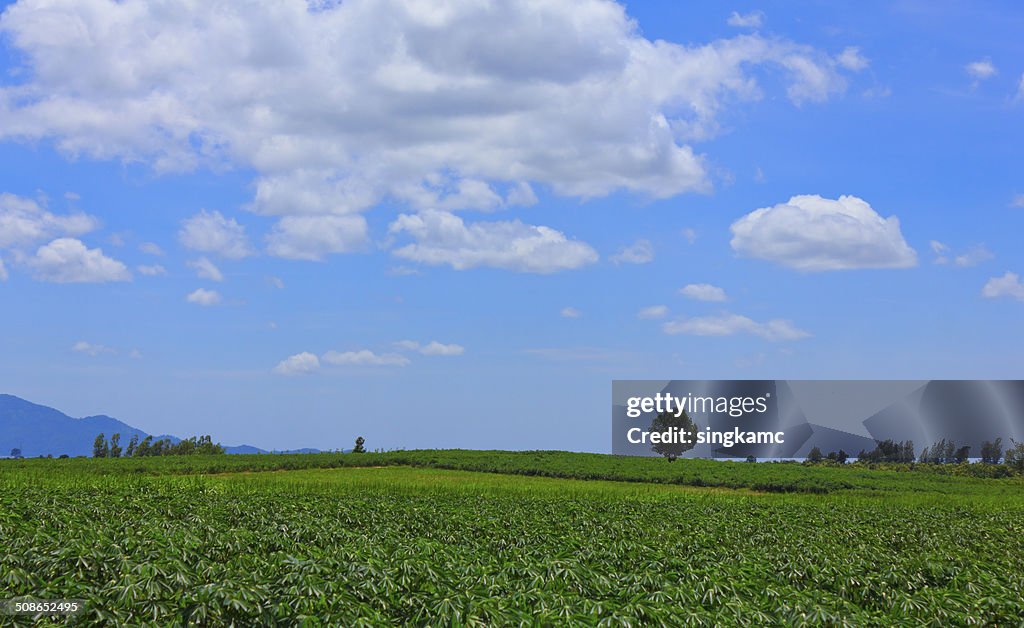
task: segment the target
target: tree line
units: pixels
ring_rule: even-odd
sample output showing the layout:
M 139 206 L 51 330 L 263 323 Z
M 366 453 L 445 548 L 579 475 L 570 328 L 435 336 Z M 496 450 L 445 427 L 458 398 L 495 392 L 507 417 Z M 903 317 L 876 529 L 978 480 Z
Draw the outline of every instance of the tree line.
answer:
M 133 434 L 126 447 L 122 448 L 120 441 L 120 433 L 112 434 L 109 441 L 102 432 L 94 439 L 93 452 L 93 458 L 141 457 L 169 455 L 203 455 L 224 454 L 226 449 L 219 443 L 213 443 L 210 435 L 196 436 L 173 443 L 170 439 L 164 438 L 154 441 L 153 436 L 147 436 L 140 441 L 137 434 Z
M 969 462 L 971 457 L 971 445 L 957 446 L 954 441 L 944 438 L 921 451 L 919 456 L 915 455 L 914 442 L 909 440 L 899 442 L 888 439 L 878 442 L 875 448 L 869 451 L 861 450 L 856 458 L 858 462 L 873 463 L 915 463 L 940 465 L 945 464 L 961 464 Z M 980 449 L 980 463 L 993 465 L 1002 463 L 1024 474 L 1024 442 L 1019 443 L 1011 439 L 1012 446 L 1004 451 L 1002 438 L 997 438 L 993 441 L 984 441 Z M 818 463 L 830 460 L 842 464 L 849 458 L 848 454 L 842 450 L 824 455 L 819 447 L 815 446 L 808 454 L 807 462 Z

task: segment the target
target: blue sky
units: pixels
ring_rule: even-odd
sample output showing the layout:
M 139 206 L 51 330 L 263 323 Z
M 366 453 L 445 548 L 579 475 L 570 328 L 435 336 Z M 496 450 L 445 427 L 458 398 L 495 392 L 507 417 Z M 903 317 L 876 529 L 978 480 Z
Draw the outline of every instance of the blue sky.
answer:
M 0 361 L 2 390 L 73 414 L 110 414 L 154 433 L 209 433 L 222 442 L 274 447 L 347 447 L 361 433 L 371 448 L 428 447 L 610 449 L 610 385 L 612 379 L 797 378 L 1020 378 L 1024 341 L 1024 157 L 1024 10 L 1015 2 L 775 3 L 505 3 L 497 7 L 455 0 L 444 7 L 363 0 L 315 5 L 283 0 L 243 11 L 233 3 L 23 1 L 0 4 Z

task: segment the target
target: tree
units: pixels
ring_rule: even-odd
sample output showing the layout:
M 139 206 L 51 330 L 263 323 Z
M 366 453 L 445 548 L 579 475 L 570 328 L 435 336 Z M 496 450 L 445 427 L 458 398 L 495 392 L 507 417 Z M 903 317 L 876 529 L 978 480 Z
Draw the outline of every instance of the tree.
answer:
M 93 448 L 93 458 L 106 458 L 109 451 L 108 446 L 106 442 L 104 433 L 102 432 L 95 437 Z
M 125 457 L 132 457 L 134 454 L 139 442 L 138 433 L 134 433 L 131 438 L 125 452 Z
M 19 448 L 12 448 L 10 452 L 10 456 L 13 458 L 22 458 L 22 450 Z
M 746 458 L 746 462 L 751 463 L 755 463 L 757 462 L 757 458 L 753 455 L 748 455 Z
M 808 455 L 807 459 L 809 462 L 816 463 L 821 462 L 824 457 L 819 447 L 815 446 L 811 450 Z
M 365 453 L 365 448 L 364 446 L 365 440 L 362 436 L 358 436 L 355 441 L 355 445 L 351 453 Z
M 849 454 L 842 449 L 841 448 L 837 454 L 836 461 L 840 464 L 845 464 L 849 457 Z
M 1024 473 L 1024 442 L 1017 442 L 1011 438 L 1012 447 L 1006 450 L 1005 455 L 1005 464 L 1016 470 L 1019 473 Z
M 1001 437 L 997 437 L 994 441 L 986 441 L 982 444 L 981 451 L 981 459 L 983 463 L 994 464 L 998 464 L 1002 457 L 1002 441 Z
M 137 446 L 134 453 L 134 456 L 141 457 L 152 455 L 151 451 L 153 438 L 152 436 L 146 436 Z
M 968 461 L 969 455 L 970 446 L 966 445 L 956 450 L 955 457 L 955 461 L 958 463 L 962 463 Z
M 652 433 L 673 433 L 673 437 L 669 438 L 669 442 L 661 442 L 653 444 L 651 448 L 654 452 L 664 456 L 668 462 L 674 461 L 677 457 L 695 446 L 697 426 L 684 410 L 677 418 L 674 413 L 664 412 L 656 416 L 648 430 Z
M 110 437 L 109 452 L 109 457 L 115 458 L 119 458 L 121 456 L 122 450 L 119 443 L 120 439 L 120 433 L 115 433 Z

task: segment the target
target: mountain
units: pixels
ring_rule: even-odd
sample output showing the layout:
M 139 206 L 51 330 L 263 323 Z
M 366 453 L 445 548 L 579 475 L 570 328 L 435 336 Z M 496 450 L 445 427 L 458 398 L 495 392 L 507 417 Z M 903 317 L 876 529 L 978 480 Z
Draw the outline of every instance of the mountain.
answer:
M 78 418 L 70 417 L 55 409 L 30 402 L 12 395 L 0 394 L 0 457 L 5 456 L 14 448 L 20 448 L 24 457 L 34 457 L 45 455 L 91 456 L 93 443 L 97 434 L 103 433 L 108 437 L 115 433 L 120 433 L 122 447 L 126 446 L 134 434 L 141 440 L 150 434 L 112 417 L 101 415 Z M 225 446 L 226 453 L 269 453 L 264 450 L 250 445 Z M 171 435 L 154 436 L 154 441 L 164 437 L 176 443 L 181 439 Z

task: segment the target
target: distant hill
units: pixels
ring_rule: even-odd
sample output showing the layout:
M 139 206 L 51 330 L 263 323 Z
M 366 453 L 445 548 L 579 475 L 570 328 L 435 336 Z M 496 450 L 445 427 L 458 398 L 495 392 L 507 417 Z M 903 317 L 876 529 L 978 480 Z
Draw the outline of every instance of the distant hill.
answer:
M 103 432 L 107 437 L 120 432 L 122 448 L 126 445 L 134 434 L 141 440 L 150 435 L 117 419 L 104 415 L 74 418 L 52 408 L 30 402 L 12 395 L 0 394 L 0 457 L 7 456 L 13 448 L 20 448 L 24 457 L 34 457 L 45 455 L 91 456 L 93 442 L 97 434 Z M 265 450 L 245 444 L 234 446 L 225 446 L 226 453 L 269 453 Z M 176 443 L 181 439 L 172 435 L 154 435 L 154 441 L 164 437 Z M 294 450 L 294 453 L 307 453 L 319 451 L 314 449 Z

